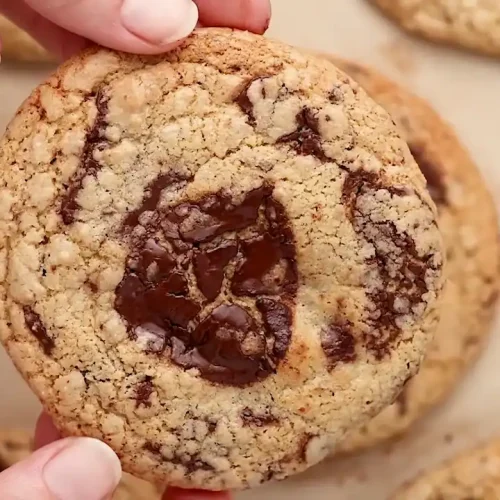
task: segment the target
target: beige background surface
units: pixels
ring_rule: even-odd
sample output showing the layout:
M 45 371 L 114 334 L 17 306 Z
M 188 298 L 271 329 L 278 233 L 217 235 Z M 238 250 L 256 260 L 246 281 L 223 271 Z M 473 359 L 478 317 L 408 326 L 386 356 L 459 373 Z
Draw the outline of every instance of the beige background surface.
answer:
M 375 66 L 425 97 L 454 125 L 480 166 L 500 205 L 500 62 L 436 46 L 406 37 L 362 0 L 273 0 L 274 14 L 270 35 L 300 46 L 334 52 Z M 455 451 L 477 443 L 500 431 L 500 324 L 484 356 L 448 403 L 422 422 L 412 434 L 399 442 L 357 457 L 327 462 L 296 478 L 252 492 L 246 492 L 238 496 L 238 500 L 256 500 L 260 498 L 272 498 L 276 500 L 292 500 L 306 498 L 322 500 L 384 500 L 393 488 L 420 470 L 449 456 Z M 5 355 L 0 351 L 0 425 L 32 426 L 39 407 Z M 3 63 L 0 69 L 0 132 L 4 128 L 17 107 L 28 94 L 31 88 L 49 72 L 51 68 L 17 67 Z

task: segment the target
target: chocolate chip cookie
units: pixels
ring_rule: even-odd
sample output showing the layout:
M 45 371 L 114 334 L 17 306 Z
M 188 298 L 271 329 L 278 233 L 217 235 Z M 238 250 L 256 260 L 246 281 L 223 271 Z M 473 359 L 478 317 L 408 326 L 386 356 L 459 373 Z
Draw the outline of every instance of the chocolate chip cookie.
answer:
M 331 57 L 329 58 L 359 82 L 378 103 L 388 110 L 401 129 L 413 155 L 426 178 L 429 192 L 438 207 L 438 224 L 443 235 L 447 256 L 446 274 L 448 279 L 443 295 L 440 322 L 433 342 L 418 375 L 408 381 L 395 403 L 349 438 L 343 446 L 344 451 L 363 448 L 404 432 L 422 416 L 448 396 L 484 347 L 495 311 L 498 297 L 500 256 L 496 210 L 492 198 L 478 169 L 450 126 L 442 120 L 426 102 L 368 68 Z
M 50 54 L 42 47 L 29 35 L 20 28 L 4 17 L 0 15 L 0 38 L 2 41 L 2 57 L 8 59 L 26 62 L 49 62 L 53 60 Z
M 394 19 L 406 30 L 417 34 L 434 41 L 447 43 L 473 50 L 492 56 L 500 56 L 500 0 L 369 0 L 385 12 L 389 16 Z
M 425 473 L 414 481 L 404 486 L 392 496 L 391 500 L 496 500 L 500 497 L 500 439 L 496 439 L 490 443 L 474 450 L 464 453 L 433 471 Z
M 33 449 L 33 441 L 31 433 L 25 430 L 9 429 L 0 429 L 0 472 L 10 467 L 29 456 Z M 152 485 L 126 474 L 125 474 L 121 482 L 111 500 L 160 500 L 160 494 Z
M 246 488 L 304 470 L 327 455 L 349 430 L 360 425 L 392 400 L 419 365 L 436 322 L 436 310 L 442 287 L 442 244 L 433 203 L 425 187 L 425 180 L 387 113 L 332 64 L 256 35 L 221 29 L 199 30 L 176 51 L 157 57 L 140 57 L 94 48 L 71 60 L 34 92 L 15 117 L 0 145 L 0 201 L 0 332 L 7 351 L 64 434 L 100 437 L 116 450 L 126 470 L 154 482 L 208 489 Z

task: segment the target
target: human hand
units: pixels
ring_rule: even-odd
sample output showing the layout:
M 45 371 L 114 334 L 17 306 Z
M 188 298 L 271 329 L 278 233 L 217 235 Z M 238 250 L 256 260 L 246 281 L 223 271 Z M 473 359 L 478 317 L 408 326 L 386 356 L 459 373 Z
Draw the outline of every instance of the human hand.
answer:
M 62 439 L 47 415 L 42 414 L 38 422 L 35 435 L 35 446 L 37 450 L 27 459 L 0 473 L 0 498 L 14 500 L 100 500 L 110 497 L 120 481 L 121 475 L 121 467 L 118 458 L 110 448 L 100 441 L 88 438 L 74 438 Z M 229 500 L 229 495 L 224 493 L 198 492 L 185 490 L 169 489 L 164 493 L 163 500 Z
M 53 53 L 63 59 L 82 49 L 91 41 L 114 49 L 141 54 L 152 54 L 165 52 L 172 48 L 198 25 L 205 26 L 224 26 L 262 33 L 267 29 L 271 13 L 270 0 L 0 0 L 0 11 L 31 34 Z

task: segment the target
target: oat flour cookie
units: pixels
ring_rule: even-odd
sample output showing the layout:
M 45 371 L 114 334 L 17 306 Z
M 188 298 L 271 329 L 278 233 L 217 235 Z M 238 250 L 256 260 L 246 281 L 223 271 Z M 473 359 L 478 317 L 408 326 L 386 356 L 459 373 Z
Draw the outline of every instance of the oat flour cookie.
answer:
M 433 471 L 424 474 L 411 483 L 404 486 L 392 496 L 390 500 L 498 500 L 500 496 L 500 440 L 496 439 L 489 444 L 475 450 L 469 451 L 450 461 Z
M 425 180 L 386 112 L 332 64 L 256 35 L 217 29 L 197 31 L 180 49 L 160 57 L 140 57 L 93 49 L 67 63 L 23 105 L 0 144 L 1 337 L 10 355 L 64 433 L 89 435 L 105 440 L 117 451 L 127 471 L 157 482 L 210 489 L 244 488 L 298 472 L 319 461 L 351 430 L 390 402 L 417 368 L 435 326 L 437 300 L 441 290 L 442 247 L 433 204 L 425 188 Z
M 419 166 L 427 179 L 429 191 L 438 208 L 440 229 L 443 234 L 447 255 L 447 284 L 444 291 L 440 323 L 433 342 L 418 375 L 408 383 L 396 402 L 344 443 L 344 451 L 368 446 L 406 431 L 415 421 L 450 394 L 465 371 L 478 356 L 486 341 L 497 303 L 499 278 L 498 274 L 500 254 L 495 206 L 478 169 L 450 126 L 442 120 L 426 102 L 381 76 L 371 69 L 330 57 L 330 59 L 359 82 L 378 103 L 388 110 L 401 129 Z
M 0 38 L 2 42 L 2 56 L 3 58 L 27 62 L 48 62 L 53 60 L 49 53 L 43 48 L 29 35 L 17 26 L 4 17 L 0 15 Z
M 460 46 L 494 56 L 500 56 L 500 0 L 369 0 L 378 6 L 388 15 L 398 21 L 400 25 L 408 31 L 416 33 L 434 41 L 449 43 Z
M 33 447 L 32 434 L 24 430 L 8 429 L 0 429 L 0 472 L 26 458 L 31 454 Z M 124 473 L 124 476 L 118 488 L 112 498 L 112 500 L 160 500 L 160 493 L 151 485 Z

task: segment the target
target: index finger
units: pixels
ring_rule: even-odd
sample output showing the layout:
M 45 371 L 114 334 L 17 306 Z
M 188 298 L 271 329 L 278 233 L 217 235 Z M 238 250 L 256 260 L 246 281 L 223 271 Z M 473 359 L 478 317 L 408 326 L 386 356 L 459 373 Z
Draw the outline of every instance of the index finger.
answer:
M 199 11 L 199 18 L 202 25 L 209 27 L 231 27 L 250 31 L 261 34 L 265 32 L 268 28 L 271 16 L 271 7 L 270 0 L 195 0 Z
M 198 491 L 190 490 L 185 490 L 174 488 L 169 488 L 165 493 L 162 500 L 231 500 L 229 493 L 221 492 Z

